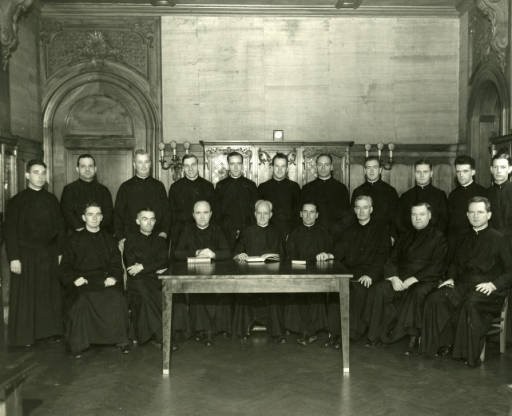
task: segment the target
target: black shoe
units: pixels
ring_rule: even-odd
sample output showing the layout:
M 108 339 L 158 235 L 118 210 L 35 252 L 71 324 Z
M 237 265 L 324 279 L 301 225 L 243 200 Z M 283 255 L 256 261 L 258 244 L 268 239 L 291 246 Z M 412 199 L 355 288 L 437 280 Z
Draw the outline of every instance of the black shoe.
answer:
M 453 347 L 451 346 L 441 346 L 438 350 L 435 356 L 441 358 L 445 358 L 451 355 L 453 350 Z
M 296 342 L 300 345 L 305 347 L 308 344 L 306 339 L 304 338 L 297 338 Z
M 173 353 L 174 352 L 175 352 L 179 350 L 180 348 L 177 344 L 173 344 L 171 348 Z
M 206 339 L 204 342 L 205 347 L 209 347 L 208 348 L 213 346 L 213 341 L 210 339 Z
M 119 345 L 119 348 L 122 354 L 129 354 L 130 352 L 130 345 L 128 344 L 122 344 L 124 345 Z
M 404 355 L 408 355 L 407 356 L 411 355 L 417 351 L 418 349 L 419 344 L 418 343 L 418 337 L 414 335 L 411 335 L 410 338 L 406 351 L 405 350 Z
M 242 344 L 247 344 L 249 340 L 250 336 L 249 335 L 245 335 L 240 338 L 241 345 Z
M 383 344 L 382 343 L 380 340 L 368 340 L 366 344 L 365 343 L 365 347 L 374 348 L 372 347 L 377 347 Z
M 313 335 L 308 337 L 307 336 L 307 341 L 310 345 L 311 344 L 317 341 L 318 340 L 318 336 L 317 335 Z

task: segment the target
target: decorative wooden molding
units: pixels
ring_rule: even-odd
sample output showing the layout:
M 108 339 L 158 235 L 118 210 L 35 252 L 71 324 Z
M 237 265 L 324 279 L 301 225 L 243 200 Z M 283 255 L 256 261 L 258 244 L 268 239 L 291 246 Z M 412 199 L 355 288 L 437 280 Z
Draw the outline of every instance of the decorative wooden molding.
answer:
M 206 3 L 178 4 L 172 7 L 156 7 L 148 5 L 132 4 L 115 5 L 109 4 L 60 4 L 48 3 L 43 6 L 43 15 L 48 16 L 82 16 L 86 15 L 95 16 L 134 16 L 195 15 L 246 15 L 269 16 L 318 16 L 341 17 L 354 16 L 387 17 L 407 16 L 412 17 L 424 16 L 457 18 L 460 14 L 454 6 L 386 6 L 362 5 L 356 9 L 348 8 L 336 8 L 332 5 L 321 4 L 317 5 L 311 4 L 281 5 L 259 4 L 216 4 Z
M 129 67 L 147 79 L 150 75 L 149 70 L 150 50 L 153 49 L 158 26 L 156 18 L 142 19 L 125 17 L 118 19 L 109 18 L 105 19 L 50 18 L 46 17 L 42 19 L 40 36 L 42 47 L 44 72 L 45 78 L 49 78 L 62 68 L 79 64 L 86 64 L 93 69 L 100 67 L 107 62 L 116 62 Z
M 0 4 L 0 41 L 3 67 L 4 71 L 7 68 L 8 62 L 13 50 L 16 48 L 18 41 L 18 21 L 21 15 L 29 9 L 34 0 L 3 0 Z

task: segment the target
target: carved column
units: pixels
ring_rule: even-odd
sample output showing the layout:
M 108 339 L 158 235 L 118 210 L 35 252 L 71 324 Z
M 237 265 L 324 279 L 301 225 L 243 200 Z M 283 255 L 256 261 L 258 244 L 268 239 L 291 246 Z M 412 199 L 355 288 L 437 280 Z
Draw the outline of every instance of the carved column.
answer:
M 0 4 L 0 42 L 3 68 L 6 69 L 9 58 L 18 43 L 18 21 L 20 16 L 28 10 L 34 1 L 35 0 L 3 0 Z

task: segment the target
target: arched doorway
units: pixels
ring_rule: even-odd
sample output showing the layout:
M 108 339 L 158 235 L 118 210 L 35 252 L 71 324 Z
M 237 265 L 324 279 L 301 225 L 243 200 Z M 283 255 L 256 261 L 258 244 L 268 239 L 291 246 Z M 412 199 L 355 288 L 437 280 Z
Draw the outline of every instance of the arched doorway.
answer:
M 489 169 L 490 161 L 489 138 L 504 134 L 506 130 L 507 119 L 505 106 L 508 101 L 508 94 L 506 84 L 501 73 L 490 68 L 486 68 L 478 72 L 473 80 L 468 109 L 469 118 L 468 123 L 469 141 L 468 143 L 471 156 L 476 159 L 477 179 L 483 186 L 488 186 L 491 181 L 491 177 Z
M 63 187 L 77 178 L 75 169 L 77 155 L 84 153 L 90 153 L 95 157 L 98 168 L 98 179 L 109 188 L 114 198 L 121 183 L 132 176 L 132 153 L 135 148 L 144 148 L 153 153 L 159 130 L 156 113 L 147 96 L 138 88 L 137 84 L 116 74 L 99 72 L 89 72 L 70 77 L 55 88 L 46 101 L 44 109 L 44 140 L 45 158 L 51 169 L 50 185 L 55 194 L 60 197 Z

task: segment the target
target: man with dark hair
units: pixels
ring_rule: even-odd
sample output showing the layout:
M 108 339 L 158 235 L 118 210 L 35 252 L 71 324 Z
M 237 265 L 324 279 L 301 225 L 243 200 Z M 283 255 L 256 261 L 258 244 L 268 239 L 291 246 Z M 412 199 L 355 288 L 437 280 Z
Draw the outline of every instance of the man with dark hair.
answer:
M 310 262 L 320 262 L 333 260 L 332 247 L 332 239 L 328 231 L 317 223 L 319 215 L 316 204 L 312 202 L 304 202 L 300 214 L 303 223 L 291 232 L 286 243 L 287 256 L 289 260 L 298 260 Z M 286 329 L 299 334 L 298 343 L 304 346 L 317 340 L 317 333 L 327 328 L 327 320 L 324 294 L 316 293 L 312 294 L 294 294 L 289 296 L 285 307 L 284 320 Z
M 139 233 L 129 235 L 125 241 L 124 254 L 125 264 L 128 276 L 127 281 L 127 289 L 130 307 L 132 314 L 131 318 L 133 332 L 138 343 L 143 344 L 153 339 L 157 344 L 162 344 L 162 302 L 161 283 L 158 279 L 158 273 L 164 271 L 168 266 L 168 255 L 167 244 L 165 240 L 152 232 L 156 221 L 155 213 L 149 207 L 141 210 L 137 215 L 136 223 L 139 227 Z
M 318 210 L 318 223 L 329 231 L 335 241 L 339 238 L 344 228 L 348 226 L 352 218 L 350 210 L 349 193 L 347 187 L 342 183 L 332 177 L 333 163 L 332 155 L 326 154 L 319 154 L 316 159 L 317 178 L 303 186 L 301 196 L 302 205 L 306 202 L 313 202 Z
M 215 214 L 216 222 L 220 225 L 223 230 L 231 250 L 233 250 L 237 239 L 241 231 L 247 226 L 254 223 L 253 209 L 258 196 L 256 184 L 251 180 L 243 176 L 243 156 L 238 152 L 232 152 L 227 155 L 227 159 L 229 168 L 228 176 L 217 183 L 215 190 Z
M 62 193 L 61 200 L 61 207 L 68 231 L 79 231 L 84 228 L 84 224 L 82 220 L 83 210 L 88 202 L 94 201 L 100 204 L 103 214 L 102 229 L 109 232 L 113 232 L 113 207 L 112 196 L 107 187 L 99 183 L 96 176 L 97 169 L 94 157 L 89 154 L 82 154 L 78 156 L 76 170 L 79 176 L 77 180 L 65 186 Z
M 445 192 L 438 188 L 432 186 L 433 167 L 431 162 L 425 159 L 421 159 L 414 162 L 415 186 L 401 195 L 400 200 L 400 216 L 398 226 L 401 234 L 413 229 L 410 218 L 411 208 L 416 204 L 423 202 L 429 203 L 431 209 L 431 218 L 430 223 L 445 234 L 448 218 L 448 213 L 447 198 Z
M 512 159 L 509 154 L 502 152 L 498 152 L 492 159 L 492 163 L 490 168 L 493 179 L 493 183 L 488 189 L 488 197 L 493 208 L 493 213 L 489 224 L 495 229 L 506 235 L 512 234 L 512 185 L 509 180 L 509 176 L 512 171 Z
M 373 219 L 372 197 L 365 195 L 360 195 L 355 198 L 354 205 L 354 211 L 358 220 L 343 233 L 342 239 L 336 244 L 334 253 L 336 260 L 342 262 L 353 275 L 350 287 L 350 338 L 359 339 L 366 332 L 368 323 L 364 319 L 364 313 L 368 292 L 372 286 L 382 280 L 383 268 L 390 252 L 391 242 L 389 230 L 385 223 Z M 339 296 L 330 296 L 331 300 L 328 312 L 329 324 L 335 347 L 339 334 Z
M 71 236 L 65 250 L 61 266 L 62 280 L 67 289 L 67 309 L 66 338 L 72 354 L 78 359 L 91 344 L 117 344 L 123 353 L 129 353 L 128 328 L 128 312 L 126 302 L 122 292 L 123 275 L 121 257 L 113 237 L 100 229 L 102 218 L 101 208 L 98 203 L 92 202 L 86 206 L 83 215 L 85 228 Z
M 30 160 L 27 164 L 25 176 L 28 182 L 28 187 L 14 196 L 7 204 L 5 223 L 5 237 L 7 254 L 11 271 L 8 334 L 9 344 L 15 346 L 31 346 L 36 340 L 62 335 L 62 307 L 60 283 L 58 277 L 58 266 L 64 246 L 64 224 L 58 201 L 55 196 L 46 190 L 47 170 L 45 163 L 40 160 Z
M 177 245 L 179 237 L 185 225 L 193 222 L 191 214 L 195 201 L 204 200 L 213 203 L 214 189 L 213 184 L 200 176 L 199 177 L 198 160 L 194 154 L 187 154 L 182 157 L 182 162 L 184 177 L 179 179 L 170 186 L 169 193 L 170 214 L 171 226 L 170 234 L 172 252 Z
M 375 156 L 370 156 L 366 158 L 364 165 L 365 179 L 365 183 L 353 190 L 352 197 L 352 206 L 354 206 L 355 201 L 360 195 L 370 196 L 372 200 L 372 221 L 382 222 L 389 227 L 390 234 L 396 238 L 396 222 L 398 218 L 399 200 L 398 194 L 395 188 L 383 181 L 381 177 L 382 169 L 381 163 L 379 158 Z
M 288 159 L 286 155 L 282 153 L 277 153 L 272 159 L 272 166 L 273 174 L 271 179 L 259 185 L 258 190 L 261 198 L 271 202 L 273 207 L 273 213 L 270 222 L 280 233 L 284 241 L 290 232 L 298 225 L 299 219 L 298 213 L 300 210 L 300 188 L 298 184 L 287 177 L 288 167 Z
M 429 293 L 434 290 L 439 279 L 443 276 L 445 267 L 445 257 L 447 253 L 447 243 L 443 234 L 429 222 L 432 216 L 430 204 L 424 202 L 420 202 L 412 206 L 410 215 L 413 229 L 401 235 L 392 250 L 391 255 L 384 266 L 384 280 L 372 286 L 367 299 L 365 314 L 365 320 L 369 323 L 368 336 L 369 344 L 377 344 L 381 341 L 388 342 L 396 341 L 409 334 L 410 339 L 406 354 L 410 354 L 417 346 L 422 324 L 424 300 Z
M 116 197 L 114 212 L 114 223 L 115 235 L 118 240 L 121 250 L 127 236 L 131 233 L 138 233 L 138 228 L 136 222 L 137 213 L 143 208 L 147 206 L 151 206 L 155 213 L 156 217 L 155 232 L 161 237 L 166 238 L 170 227 L 170 216 L 167 195 L 163 183 L 151 176 L 151 159 L 149 153 L 143 149 L 139 149 L 134 152 L 134 160 L 133 164 L 135 171 L 135 175 L 130 179 L 121 184 Z
M 458 240 L 469 231 L 471 227 L 467 216 L 468 201 L 473 197 L 478 196 L 487 196 L 487 190 L 482 186 L 474 182 L 475 168 L 475 161 L 472 157 L 465 155 L 461 155 L 456 158 L 454 163 L 457 182 L 457 187 L 449 194 L 448 201 L 448 210 L 449 214 L 448 231 L 449 252 L 448 259 L 450 260 L 453 254 Z
M 212 213 L 210 204 L 206 201 L 197 201 L 194 205 L 192 214 L 195 222 L 194 224 L 186 224 L 175 251 L 175 258 L 179 260 L 185 260 L 190 257 L 204 257 L 214 260 L 224 260 L 230 257 L 231 251 L 221 228 L 215 224 L 211 224 Z M 213 344 L 213 335 L 220 332 L 231 333 L 231 296 L 218 294 L 194 294 L 189 296 L 191 326 L 196 332 L 196 341 L 203 340 L 207 348 Z
M 458 244 L 454 257 L 448 269 L 446 278 L 426 300 L 422 332 L 422 350 L 429 356 L 436 354 L 442 356 L 450 354 L 454 345 L 453 357 L 465 359 L 470 366 L 476 366 L 480 363 L 479 356 L 483 346 L 485 335 L 490 327 L 492 321 L 499 313 L 512 281 L 512 263 L 510 257 L 510 241 L 499 232 L 489 227 L 489 220 L 491 216 L 491 207 L 487 198 L 478 196 L 470 199 L 467 208 L 467 216 L 472 228 Z
M 235 298 L 233 325 L 235 333 L 245 342 L 250 335 L 250 329 L 254 323 L 264 324 L 272 337 L 279 341 L 285 342 L 283 325 L 281 297 L 275 294 L 237 294 Z M 280 233 L 269 223 L 273 215 L 271 202 L 266 200 L 258 200 L 255 205 L 255 212 L 256 224 L 248 226 L 242 232 L 236 246 L 234 260 L 243 263 L 248 261 L 251 256 L 260 256 L 271 259 L 278 262 L 283 254 L 282 238 Z

